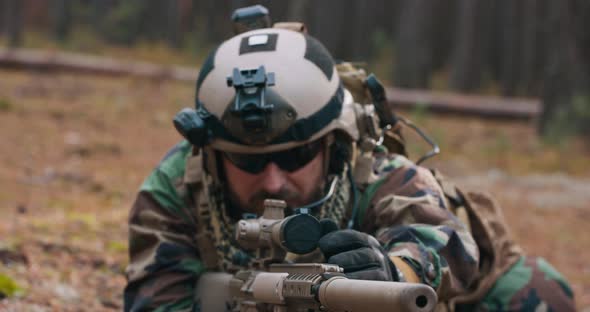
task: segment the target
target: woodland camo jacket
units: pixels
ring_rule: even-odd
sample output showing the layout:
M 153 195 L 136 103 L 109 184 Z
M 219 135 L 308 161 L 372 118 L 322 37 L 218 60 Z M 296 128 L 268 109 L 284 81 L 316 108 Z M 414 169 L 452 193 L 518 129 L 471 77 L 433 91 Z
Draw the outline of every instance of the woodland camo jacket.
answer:
M 375 175 L 374 183 L 359 188 L 360 213 L 358 230 L 374 235 L 380 241 L 390 257 L 398 257 L 411 267 L 421 281 L 433 287 L 437 292 L 440 301 L 448 300 L 468 293 L 480 275 L 480 251 L 470 231 L 450 210 L 450 203 L 432 172 L 425 168 L 415 165 L 403 157 L 384 153 L 376 153 L 373 168 Z M 144 182 L 133 205 L 129 220 L 130 229 L 130 263 L 127 270 L 128 285 L 125 290 L 125 311 L 199 311 L 198 303 L 194 301 L 195 286 L 199 277 L 205 270 L 195 238 L 195 221 L 187 210 L 190 200 L 189 190 L 183 180 L 186 160 L 192 153 L 192 147 L 186 142 L 181 142 L 170 151 Z

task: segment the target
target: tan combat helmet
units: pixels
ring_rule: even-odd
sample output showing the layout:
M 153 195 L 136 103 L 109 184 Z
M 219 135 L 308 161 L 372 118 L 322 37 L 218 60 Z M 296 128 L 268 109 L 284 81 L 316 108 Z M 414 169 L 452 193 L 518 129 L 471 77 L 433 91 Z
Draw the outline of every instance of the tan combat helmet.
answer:
M 266 153 L 284 150 L 311 142 L 335 130 L 341 130 L 352 141 L 356 141 L 359 135 L 356 124 L 353 99 L 343 87 L 330 54 L 318 40 L 306 34 L 285 29 L 265 28 L 242 33 L 224 42 L 211 53 L 203 65 L 197 81 L 196 112 L 207 131 L 192 144 L 212 147 L 217 150 L 238 153 Z
M 213 157 L 205 157 L 205 166 L 214 178 L 218 178 L 216 158 L 213 154 L 214 150 L 230 153 L 251 154 L 262 154 L 278 152 L 307 144 L 322 138 L 337 138 L 330 141 L 325 168 L 330 173 L 339 173 L 344 163 L 352 157 L 352 145 L 359 139 L 354 100 L 350 93 L 343 87 L 332 57 L 325 47 L 316 39 L 304 33 L 281 28 L 263 28 L 239 34 L 220 44 L 206 59 L 199 74 L 196 87 L 196 109 L 185 108 L 173 119 L 177 130 L 191 143 Z M 330 144 L 334 142 L 345 144 Z

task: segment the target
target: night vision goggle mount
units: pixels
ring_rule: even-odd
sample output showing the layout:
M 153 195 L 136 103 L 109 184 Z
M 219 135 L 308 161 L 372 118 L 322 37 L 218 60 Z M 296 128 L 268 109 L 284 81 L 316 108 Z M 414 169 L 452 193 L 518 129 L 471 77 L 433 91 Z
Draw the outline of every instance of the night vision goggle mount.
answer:
M 275 85 L 274 73 L 267 73 L 263 65 L 255 69 L 240 70 L 234 67 L 232 76 L 226 78 L 228 87 L 234 87 L 236 91 L 234 102 L 229 112 L 232 116 L 240 119 L 242 124 L 243 129 L 249 132 L 259 133 L 264 131 L 271 127 L 271 115 L 275 106 L 271 103 L 266 103 L 266 87 Z
M 275 105 L 266 102 L 267 86 L 274 86 L 275 82 L 275 78 L 274 73 L 267 73 L 263 65 L 258 68 L 242 70 L 234 67 L 232 76 L 227 77 L 227 83 L 228 87 L 233 87 L 236 91 L 233 104 L 228 111 L 229 113 L 223 118 L 227 125 L 231 126 L 240 123 L 242 129 L 251 134 L 256 134 L 263 133 L 272 127 L 272 115 Z M 195 110 L 191 108 L 184 108 L 174 117 L 173 122 L 175 127 L 179 133 L 193 145 L 201 147 L 205 146 L 212 135 L 213 135 L 209 129 L 206 122 L 210 115 L 205 109 L 200 107 Z

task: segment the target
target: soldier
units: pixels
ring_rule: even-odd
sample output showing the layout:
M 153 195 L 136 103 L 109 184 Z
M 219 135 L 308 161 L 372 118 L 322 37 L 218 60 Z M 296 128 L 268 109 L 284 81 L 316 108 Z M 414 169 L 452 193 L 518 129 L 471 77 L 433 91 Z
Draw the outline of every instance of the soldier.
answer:
M 436 290 L 442 308 L 453 310 L 503 311 L 574 310 L 573 294 L 564 278 L 542 259 L 525 256 L 508 235 L 498 207 L 484 194 L 460 191 L 437 173 L 416 165 L 384 144 L 377 144 L 366 131 L 375 117 L 373 106 L 359 103 L 344 86 L 331 56 L 320 42 L 304 33 L 286 29 L 266 28 L 243 33 L 224 42 L 213 51 L 202 66 L 196 85 L 196 111 L 182 115 L 176 120 L 193 123 L 189 130 L 178 127 L 187 139 L 173 147 L 142 185 L 129 217 L 130 263 L 127 270 L 128 284 L 125 290 L 125 311 L 199 311 L 199 303 L 194 294 L 200 275 L 207 271 L 232 271 L 248 264 L 252 256 L 235 244 L 232 237 L 235 224 L 245 214 L 261 214 L 263 200 L 269 198 L 285 200 L 291 213 L 297 207 L 307 206 L 315 216 L 336 221 L 340 228 L 323 236 L 316 252 L 293 261 L 324 262 L 340 265 L 349 278 L 424 283 Z M 400 134 L 388 128 L 380 136 Z

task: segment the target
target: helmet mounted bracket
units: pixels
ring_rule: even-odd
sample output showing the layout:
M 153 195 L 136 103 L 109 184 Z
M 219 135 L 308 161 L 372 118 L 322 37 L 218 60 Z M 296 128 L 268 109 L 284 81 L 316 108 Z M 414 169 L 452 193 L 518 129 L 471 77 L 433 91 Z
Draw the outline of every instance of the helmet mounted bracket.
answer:
M 230 110 L 231 114 L 241 119 L 243 128 L 250 132 L 258 133 L 266 131 L 271 126 L 271 120 L 270 116 L 275 106 L 271 103 L 266 103 L 266 87 L 275 85 L 274 73 L 267 73 L 263 65 L 256 69 L 251 69 L 241 70 L 235 67 L 231 76 L 226 78 L 228 87 L 234 87 L 236 91 L 234 102 Z

